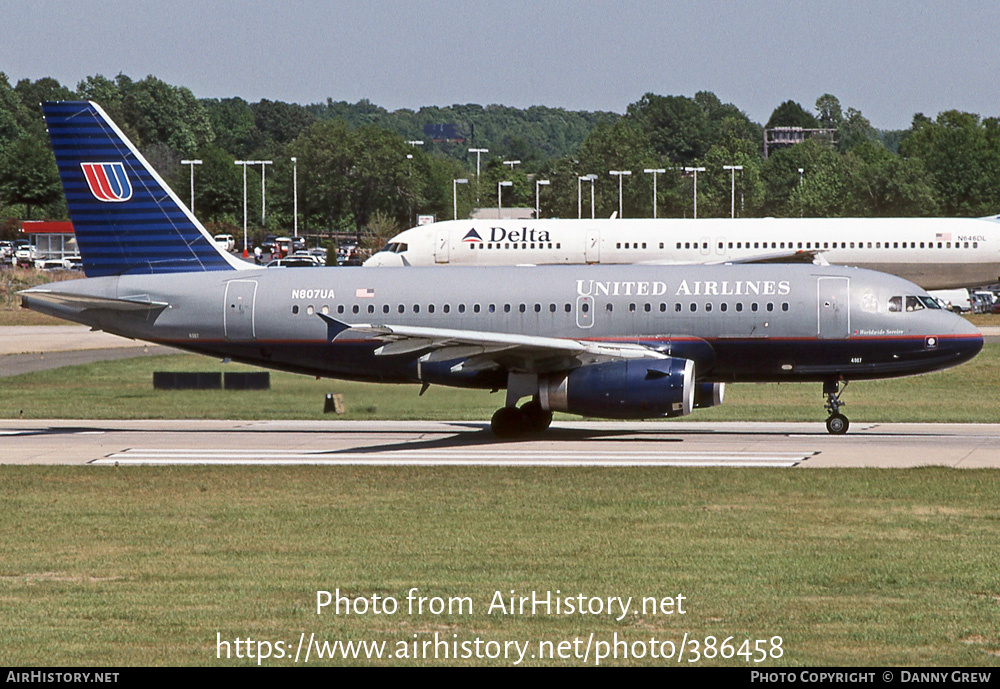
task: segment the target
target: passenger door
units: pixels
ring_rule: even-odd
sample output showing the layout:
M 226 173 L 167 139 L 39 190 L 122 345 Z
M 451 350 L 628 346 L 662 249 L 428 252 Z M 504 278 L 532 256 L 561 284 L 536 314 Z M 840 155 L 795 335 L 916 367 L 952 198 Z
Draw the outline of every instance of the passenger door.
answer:
M 818 338 L 823 339 L 846 339 L 850 333 L 849 277 L 822 277 L 817 280 L 818 298 Z
M 586 238 L 585 253 L 585 260 L 588 264 L 593 263 L 600 263 L 600 231 L 596 229 L 587 230 Z
M 257 282 L 253 280 L 233 280 L 227 283 L 224 308 L 224 322 L 225 336 L 227 340 L 251 340 L 255 338 L 255 326 L 254 317 L 255 297 Z
M 448 229 L 437 229 L 435 233 L 434 250 L 435 263 L 448 263 L 450 259 L 449 252 L 450 238 Z

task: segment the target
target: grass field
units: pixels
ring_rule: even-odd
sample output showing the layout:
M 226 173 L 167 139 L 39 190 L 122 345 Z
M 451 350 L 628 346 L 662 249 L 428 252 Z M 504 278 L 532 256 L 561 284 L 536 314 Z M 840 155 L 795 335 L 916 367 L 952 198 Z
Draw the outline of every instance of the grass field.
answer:
M 455 419 L 487 421 L 504 400 L 501 393 L 432 387 L 421 398 L 418 385 L 380 385 L 316 379 L 273 371 L 271 391 L 155 391 L 152 387 L 152 371 L 232 371 L 253 369 L 192 354 L 134 359 L 64 368 L 0 379 L 0 418 L 87 418 L 218 418 L 241 419 L 318 419 L 331 417 L 322 413 L 326 393 L 344 394 L 346 412 L 340 419 Z M 976 359 L 960 367 L 921 376 L 880 381 L 861 381 L 851 384 L 842 398 L 848 402 L 844 412 L 855 422 L 997 422 L 1000 405 L 1000 345 L 988 344 Z M 823 421 L 826 416 L 820 384 L 741 384 L 727 386 L 726 402 L 720 407 L 694 411 L 686 420 Z
M 236 638 L 288 642 L 290 657 L 302 633 L 321 639 L 423 643 L 438 634 L 450 642 L 475 640 L 550 642 L 624 639 L 633 642 L 703 639 L 768 640 L 780 635 L 781 656 L 757 665 L 744 657 L 703 659 L 698 663 L 760 668 L 793 665 L 997 665 L 1000 660 L 1000 532 L 995 473 L 987 471 L 921 470 L 532 469 L 436 468 L 178 468 L 4 467 L 0 472 L 0 496 L 4 525 L 0 533 L 0 658 L 5 665 L 192 665 L 253 663 L 216 657 L 217 633 L 232 644 Z M 561 596 L 634 597 L 629 615 L 486 614 L 495 595 L 559 592 Z M 393 597 L 401 606 L 395 615 L 315 613 L 317 590 L 336 590 L 351 598 Z M 425 597 L 469 598 L 464 614 L 408 614 L 405 596 L 413 586 Z M 640 600 L 683 595 L 685 615 L 642 613 Z M 512 660 L 395 660 L 372 664 L 512 664 Z M 606 664 L 664 664 L 648 657 L 607 659 Z M 583 664 L 583 659 L 528 659 L 524 663 Z M 288 657 L 265 664 L 291 664 Z

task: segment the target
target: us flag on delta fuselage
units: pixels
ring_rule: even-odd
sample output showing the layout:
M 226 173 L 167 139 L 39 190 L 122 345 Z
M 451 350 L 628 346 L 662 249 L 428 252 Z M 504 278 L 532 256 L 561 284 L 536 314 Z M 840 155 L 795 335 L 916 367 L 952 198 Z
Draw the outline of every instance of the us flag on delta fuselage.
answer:
M 357 288 L 355 293 L 356 298 L 374 298 L 375 294 L 375 290 L 372 288 Z

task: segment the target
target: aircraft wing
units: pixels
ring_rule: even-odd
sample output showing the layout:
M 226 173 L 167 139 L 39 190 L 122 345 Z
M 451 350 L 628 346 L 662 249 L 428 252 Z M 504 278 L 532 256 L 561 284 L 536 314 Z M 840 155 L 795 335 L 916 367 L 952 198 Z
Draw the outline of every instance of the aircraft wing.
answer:
M 798 250 L 756 255 L 738 259 L 723 259 L 703 262 L 693 261 L 659 260 L 641 261 L 637 265 L 714 265 L 737 264 L 766 264 L 799 263 L 813 263 L 819 265 L 829 265 L 821 250 Z
M 779 252 L 768 254 L 762 254 L 740 259 L 713 262 L 708 265 L 731 264 L 771 264 L 794 263 L 816 263 L 820 265 L 829 265 L 820 250 L 798 250 L 787 252 Z
M 398 355 L 428 350 L 420 360 L 430 362 L 463 359 L 452 368 L 455 372 L 495 368 L 502 366 L 512 371 L 537 372 L 568 369 L 609 360 L 667 358 L 665 354 L 637 343 L 619 342 L 612 343 L 507 333 L 411 326 L 364 324 L 347 324 L 324 314 L 318 314 L 328 324 L 328 336 L 331 341 L 349 332 L 371 335 L 385 343 L 374 351 L 377 356 Z

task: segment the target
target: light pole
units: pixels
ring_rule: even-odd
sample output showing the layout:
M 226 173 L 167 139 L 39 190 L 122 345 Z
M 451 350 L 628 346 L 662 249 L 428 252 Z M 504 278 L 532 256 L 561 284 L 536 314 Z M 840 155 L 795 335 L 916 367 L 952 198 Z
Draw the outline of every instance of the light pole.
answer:
M 298 237 L 297 197 L 297 157 L 291 157 L 291 161 L 293 162 L 293 222 L 294 236 Z
M 471 153 L 476 153 L 477 157 L 476 177 L 477 183 L 477 207 L 480 202 L 479 190 L 480 172 L 480 157 L 482 153 L 488 153 L 490 150 L 483 148 L 470 148 L 467 150 Z
M 265 192 L 266 186 L 265 182 L 266 176 L 266 165 L 274 163 L 269 160 L 265 161 L 251 161 L 255 164 L 262 164 L 262 226 L 266 228 L 266 201 Z
M 644 173 L 653 175 L 653 218 L 657 219 L 657 174 L 665 173 L 666 169 L 647 169 L 649 168 L 643 170 Z
M 243 257 L 247 258 L 249 254 L 247 244 L 247 166 L 253 164 L 253 161 L 237 160 L 234 164 L 243 166 L 243 209 L 244 221 L 243 225 L 244 233 L 244 238 Z
M 700 172 L 706 171 L 706 167 L 683 167 L 684 171 L 693 173 L 694 177 L 693 188 L 693 201 L 694 205 L 693 216 L 695 220 L 697 217 L 697 173 Z
M 594 173 L 590 173 L 585 177 L 590 180 L 591 186 L 591 205 L 592 219 L 595 219 L 595 192 L 594 183 L 598 176 Z
M 194 165 L 201 165 L 204 161 L 196 159 L 194 160 L 182 160 L 181 165 L 190 165 L 190 196 L 191 200 L 189 208 L 193 216 L 194 213 Z
M 501 197 L 502 187 L 508 186 L 506 187 L 512 186 L 512 181 L 502 181 L 498 183 L 498 219 L 502 218 L 501 217 L 501 207 L 502 209 Z
M 803 179 L 804 168 L 798 168 L 798 172 L 800 176 L 799 185 L 799 190 L 801 190 L 802 183 Z M 803 207 L 801 195 L 799 199 L 800 211 L 800 217 L 804 216 L 803 215 Z
M 502 162 L 504 163 L 502 164 L 509 165 L 510 165 L 511 169 L 512 172 L 513 170 L 515 165 L 519 164 L 522 162 L 519 160 L 507 160 Z
M 624 176 L 627 176 L 633 173 L 629 170 L 620 171 L 616 170 L 612 170 L 608 173 L 613 176 L 617 176 L 619 180 L 619 203 L 618 218 L 621 219 L 623 215 L 623 192 L 622 181 Z
M 457 221 L 457 184 L 468 184 L 468 178 L 463 178 L 461 179 L 453 179 L 453 204 L 454 208 L 453 219 Z
M 536 220 L 540 218 L 540 201 L 539 192 L 540 186 L 550 185 L 550 180 L 536 180 Z
M 411 189 L 412 189 L 412 165 L 413 155 L 408 153 L 407 158 L 409 162 L 409 173 Z M 425 142 L 421 140 L 408 140 L 407 142 L 411 147 L 422 146 Z M 412 198 L 411 196 L 410 211 L 410 221 L 414 226 L 416 223 L 416 219 L 414 216 Z
M 723 168 L 731 171 L 731 218 L 735 218 L 735 171 L 742 171 L 743 166 L 739 165 L 724 165 Z

